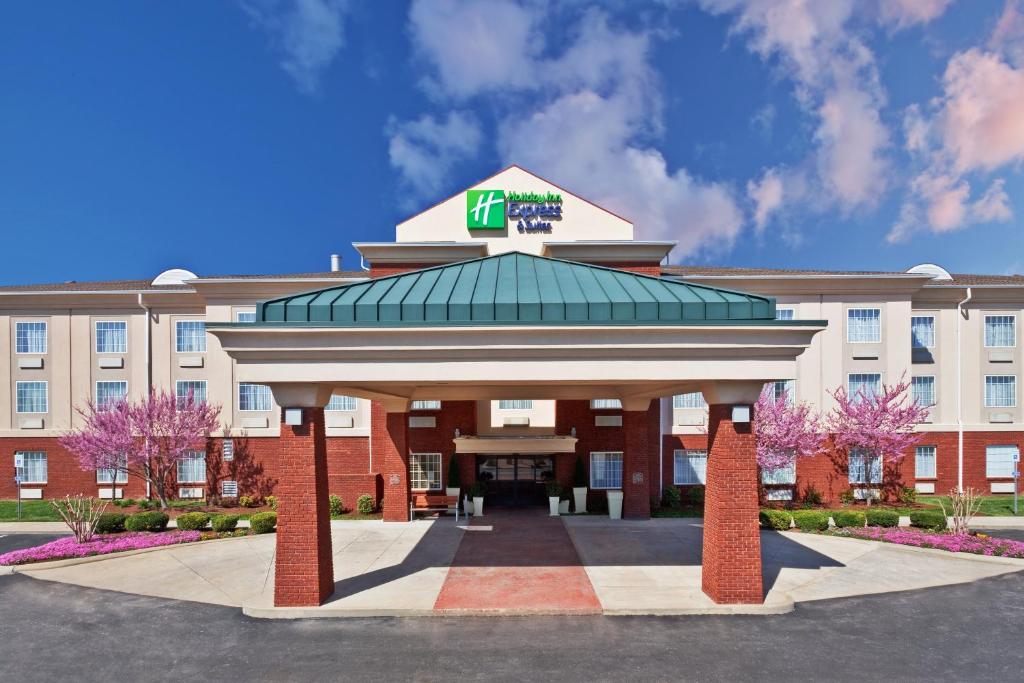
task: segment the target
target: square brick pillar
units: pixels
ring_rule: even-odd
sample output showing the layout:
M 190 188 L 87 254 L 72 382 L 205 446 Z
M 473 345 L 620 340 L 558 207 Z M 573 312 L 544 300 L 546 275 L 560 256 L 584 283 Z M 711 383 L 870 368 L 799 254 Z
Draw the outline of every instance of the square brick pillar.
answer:
M 382 503 L 383 517 L 384 521 L 397 522 L 409 522 L 409 504 L 411 492 L 409 476 L 408 431 L 408 413 L 405 408 L 400 412 L 395 411 L 381 401 L 373 401 L 371 420 L 371 447 L 374 460 L 382 473 L 384 494 Z
M 279 607 L 316 606 L 326 601 L 334 590 L 324 418 L 324 408 L 302 408 L 303 420 L 301 425 L 288 425 L 281 421 L 279 445 L 279 475 L 276 493 L 278 500 L 278 518 L 276 540 L 274 605 Z
M 651 402 L 647 401 L 641 410 L 623 410 L 623 432 L 624 444 L 622 482 L 623 496 L 623 514 L 624 518 L 645 519 L 650 518 L 650 505 L 651 485 L 656 486 L 658 482 L 651 482 L 650 456 L 652 445 L 649 424 Z M 635 407 L 631 405 L 623 407 L 630 408 Z
M 732 404 L 711 404 L 709 408 L 708 438 L 709 442 L 704 517 L 702 590 L 717 603 L 759 604 L 764 602 L 758 514 L 758 474 L 752 423 L 733 424 L 732 419 Z

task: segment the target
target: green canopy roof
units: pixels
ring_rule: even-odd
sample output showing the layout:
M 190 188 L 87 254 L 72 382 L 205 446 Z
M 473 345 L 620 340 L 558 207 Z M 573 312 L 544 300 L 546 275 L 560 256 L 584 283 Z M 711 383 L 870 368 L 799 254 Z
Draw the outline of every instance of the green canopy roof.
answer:
M 256 325 L 299 324 L 322 326 L 430 326 L 574 324 L 672 324 L 755 323 L 774 321 L 776 301 L 772 298 L 528 254 L 513 252 L 389 276 L 261 302 L 258 306 Z

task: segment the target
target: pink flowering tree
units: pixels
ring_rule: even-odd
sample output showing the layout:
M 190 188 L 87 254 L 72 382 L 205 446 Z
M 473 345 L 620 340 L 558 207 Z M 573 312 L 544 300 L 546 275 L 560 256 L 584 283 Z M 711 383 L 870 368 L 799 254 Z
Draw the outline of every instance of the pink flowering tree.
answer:
M 61 445 L 76 455 L 83 470 L 107 470 L 114 474 L 120 469 L 149 482 L 164 509 L 168 506 L 167 484 L 181 459 L 198 444 L 203 442 L 218 425 L 219 408 L 196 400 L 191 393 L 180 401 L 173 393 L 154 391 L 146 398 L 135 403 L 121 401 L 99 408 L 91 402 L 78 411 L 86 421 L 83 426 L 61 437 Z
M 756 446 L 756 458 L 759 466 L 764 470 L 772 471 L 790 466 L 797 457 L 813 456 L 821 451 L 824 438 L 820 419 L 809 404 L 792 400 L 787 389 L 775 398 L 773 385 L 767 384 L 755 405 L 753 423 Z

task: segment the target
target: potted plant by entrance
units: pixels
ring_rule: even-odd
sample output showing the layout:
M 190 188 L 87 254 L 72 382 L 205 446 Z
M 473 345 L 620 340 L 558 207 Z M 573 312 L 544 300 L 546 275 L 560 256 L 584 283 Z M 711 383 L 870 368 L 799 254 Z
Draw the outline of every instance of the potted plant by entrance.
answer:
M 558 510 L 560 515 L 568 515 L 570 511 L 570 499 L 568 491 L 563 490 L 560 495 Z
M 458 506 L 458 500 L 461 489 L 461 478 L 456 455 L 452 454 L 449 460 L 448 467 L 448 472 L 446 492 L 446 496 L 450 497 L 454 497 L 456 501 L 455 505 Z
M 586 513 L 587 493 L 588 489 L 587 484 L 586 474 L 584 470 L 584 465 L 582 457 L 578 455 L 575 464 L 573 493 L 575 509 L 575 513 Z
M 549 503 L 549 516 L 558 516 L 560 511 L 559 509 L 560 497 L 562 493 L 562 486 L 556 481 L 550 480 L 546 483 L 546 487 Z
M 609 517 L 611 519 L 622 519 L 623 490 L 608 490 L 607 493 Z
M 486 491 L 486 484 L 482 481 L 477 481 L 471 487 L 470 492 L 472 495 L 472 514 L 478 517 L 483 516 L 484 498 Z

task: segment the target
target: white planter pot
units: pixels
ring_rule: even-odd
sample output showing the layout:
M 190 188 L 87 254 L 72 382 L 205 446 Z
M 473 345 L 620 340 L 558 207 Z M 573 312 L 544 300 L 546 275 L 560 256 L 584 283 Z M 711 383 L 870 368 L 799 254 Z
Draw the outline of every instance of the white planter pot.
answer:
M 473 502 L 468 495 L 464 498 L 463 507 L 464 511 L 466 515 L 472 515 L 474 506 L 473 507 Z
M 586 511 L 587 495 L 588 487 L 574 487 L 573 490 L 575 509 L 576 513 L 585 513 Z
M 560 500 L 558 506 L 558 511 L 560 515 L 568 515 L 570 510 L 570 500 Z
M 549 516 L 559 516 L 559 497 L 555 496 L 556 497 L 549 497 Z
M 623 492 L 609 490 L 607 494 L 609 514 L 610 519 L 622 519 Z
M 483 516 L 484 501 L 484 497 L 473 497 L 473 515 L 477 517 Z

